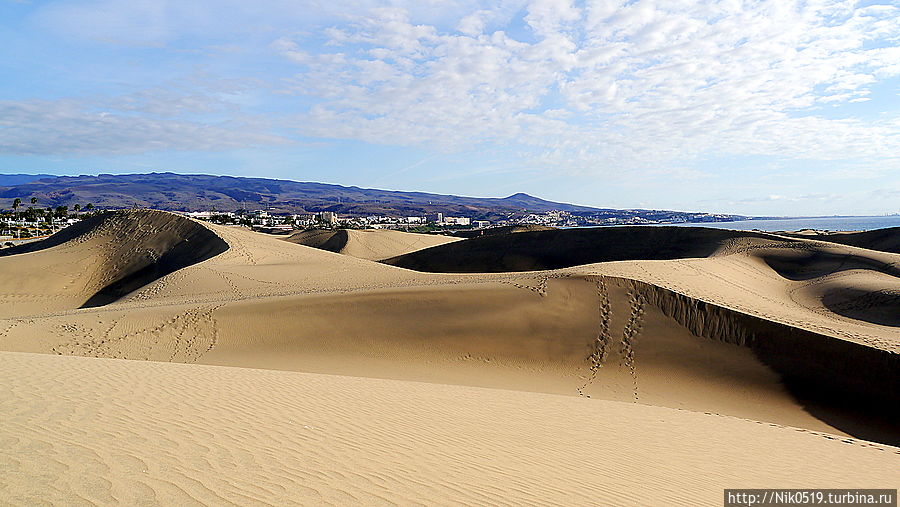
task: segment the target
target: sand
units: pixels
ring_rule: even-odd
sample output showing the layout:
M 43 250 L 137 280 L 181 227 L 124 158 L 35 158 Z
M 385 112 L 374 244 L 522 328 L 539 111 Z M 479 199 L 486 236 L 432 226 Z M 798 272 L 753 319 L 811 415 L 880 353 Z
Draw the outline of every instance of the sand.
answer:
M 360 233 L 336 253 L 241 229 L 205 224 L 163 212 L 131 211 L 116 214 L 0 259 L 1 339 L 6 377 L 0 403 L 14 408 L 11 423 L 0 425 L 0 439 L 11 444 L 3 466 L 16 471 L 0 488 L 0 500 L 29 505 L 37 494 L 58 502 L 135 503 L 146 497 L 149 503 L 365 503 L 720 503 L 723 487 L 850 487 L 867 478 L 873 487 L 896 487 L 898 428 L 900 255 L 810 239 L 710 229 L 655 228 L 537 231 L 470 239 L 408 252 L 421 238 Z M 336 432 L 313 437 L 293 430 L 287 421 L 316 420 Z M 139 458 L 153 478 L 137 475 L 126 455 Z M 361 252 L 393 254 L 389 265 L 368 259 Z M 96 471 L 89 481 L 80 470 Z
M 441 245 L 459 240 L 460 239 L 444 235 L 411 233 L 392 230 L 358 230 L 339 229 L 335 230 L 308 230 L 295 233 L 284 239 L 290 242 L 369 260 L 381 260 L 409 253 L 429 247 Z
M 788 233 L 789 236 L 804 237 L 814 237 L 815 239 L 869 249 L 895 253 L 900 253 L 900 227 L 887 228 L 868 231 L 859 231 L 837 232 L 813 230 L 798 231 L 793 233 Z
M 662 505 L 721 505 L 723 487 L 859 487 L 862 483 L 896 487 L 897 449 L 853 439 L 744 420 L 641 405 L 525 392 L 265 370 L 8 353 L 2 353 L 4 395 L 0 400 L 4 420 L 0 460 L 4 473 L 0 497 L 6 503 L 169 505 L 455 504 Z

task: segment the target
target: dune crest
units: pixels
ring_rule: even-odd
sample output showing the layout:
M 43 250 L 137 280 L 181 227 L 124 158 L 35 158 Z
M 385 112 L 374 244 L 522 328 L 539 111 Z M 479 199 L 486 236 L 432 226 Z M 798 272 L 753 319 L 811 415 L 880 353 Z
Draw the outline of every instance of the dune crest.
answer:
M 386 264 L 427 272 L 458 273 L 475 273 L 549 270 L 602 262 L 633 260 L 663 260 L 696 257 L 708 257 L 727 245 L 728 241 L 743 238 L 767 239 L 772 236 L 759 233 L 687 227 L 633 227 L 620 227 L 526 231 L 477 237 L 467 241 L 434 247 L 383 260 Z
M 283 239 L 289 242 L 369 260 L 381 260 L 409 253 L 426 248 L 458 241 L 459 238 L 440 235 L 423 234 L 404 232 L 392 230 L 352 230 L 346 229 L 324 230 L 317 230 L 313 229 L 295 233 Z

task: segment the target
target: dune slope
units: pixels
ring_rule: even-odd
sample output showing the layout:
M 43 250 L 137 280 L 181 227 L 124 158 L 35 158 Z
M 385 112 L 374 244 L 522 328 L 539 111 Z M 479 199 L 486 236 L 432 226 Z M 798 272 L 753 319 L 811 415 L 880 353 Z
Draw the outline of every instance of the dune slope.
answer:
M 811 235 L 792 235 L 798 237 L 804 237 L 863 248 L 893 253 L 900 253 L 900 227 L 893 227 L 868 231 L 829 233 Z
M 744 237 L 769 237 L 759 233 L 746 233 L 721 229 L 662 227 L 609 227 L 599 228 L 532 231 L 478 237 L 462 242 L 439 246 L 383 260 L 387 264 L 427 272 L 497 272 L 546 270 L 608 261 L 675 259 L 693 257 L 706 257 L 716 252 L 729 240 Z
M 555 230 L 557 228 L 535 224 L 521 224 L 519 225 L 492 227 L 485 229 L 461 230 L 453 232 L 456 237 L 467 238 L 471 238 L 485 236 L 503 235 L 513 233 L 541 231 Z
M 446 236 L 411 233 L 392 230 L 356 230 L 338 229 L 336 230 L 309 230 L 296 233 L 284 239 L 290 242 L 369 260 L 381 260 L 409 253 L 426 248 L 458 241 L 458 239 Z

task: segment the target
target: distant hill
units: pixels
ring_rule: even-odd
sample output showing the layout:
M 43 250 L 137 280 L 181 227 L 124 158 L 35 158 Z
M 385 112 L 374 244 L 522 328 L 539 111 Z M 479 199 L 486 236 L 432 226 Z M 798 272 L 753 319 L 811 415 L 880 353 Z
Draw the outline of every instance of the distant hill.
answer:
M 209 175 L 188 175 L 169 173 L 150 173 L 88 176 L 58 176 L 23 183 L 0 186 L 0 209 L 8 209 L 16 197 L 26 202 L 32 197 L 38 197 L 39 206 L 68 206 L 92 204 L 99 208 L 149 208 L 174 211 L 225 211 L 265 209 L 275 213 L 296 213 L 330 211 L 346 216 L 384 215 L 393 216 L 420 216 L 426 213 L 440 212 L 450 216 L 463 216 L 475 219 L 496 221 L 551 211 L 567 212 L 579 219 L 581 225 L 599 225 L 620 219 L 634 219 L 657 223 L 678 222 L 716 221 L 746 218 L 733 215 L 716 215 L 659 210 L 622 210 L 590 207 L 549 201 L 519 192 L 504 198 L 483 198 L 415 192 L 391 191 L 311 182 Z
M 548 201 L 520 193 L 504 198 L 481 198 L 414 192 L 400 192 L 308 182 L 255 178 L 164 173 L 152 173 L 69 177 L 63 176 L 0 188 L 0 199 L 37 197 L 42 205 L 56 206 L 92 203 L 96 206 L 114 208 L 145 207 L 166 210 L 206 210 L 233 211 L 237 209 L 269 209 L 274 211 L 301 212 L 333 211 L 341 214 L 360 215 L 370 214 L 417 215 L 428 212 L 439 212 L 472 216 L 494 217 L 517 212 L 543 212 L 553 210 L 577 212 L 596 212 L 600 209 Z M 4 208 L 9 204 L 0 202 Z
M 32 182 L 47 178 L 55 178 L 58 176 L 46 174 L 0 174 L 0 187 L 8 187 Z

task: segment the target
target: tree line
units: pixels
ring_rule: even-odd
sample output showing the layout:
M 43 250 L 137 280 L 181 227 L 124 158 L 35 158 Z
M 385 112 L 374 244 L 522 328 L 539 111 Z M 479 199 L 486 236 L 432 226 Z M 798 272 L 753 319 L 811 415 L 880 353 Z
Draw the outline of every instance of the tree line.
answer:
M 42 219 L 50 223 L 55 218 L 63 219 L 67 217 L 69 212 L 68 206 L 61 206 L 44 208 L 34 207 L 38 202 L 38 197 L 31 197 L 29 200 L 31 205 L 24 211 L 18 211 L 22 206 L 23 202 L 21 198 L 14 198 L 12 205 L 13 214 L 15 219 L 22 219 L 32 222 L 36 222 Z M 94 208 L 93 203 L 87 203 L 83 209 L 90 213 Z M 73 209 L 76 213 L 82 210 L 81 204 L 74 204 Z

